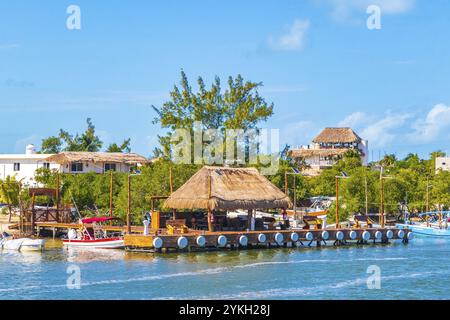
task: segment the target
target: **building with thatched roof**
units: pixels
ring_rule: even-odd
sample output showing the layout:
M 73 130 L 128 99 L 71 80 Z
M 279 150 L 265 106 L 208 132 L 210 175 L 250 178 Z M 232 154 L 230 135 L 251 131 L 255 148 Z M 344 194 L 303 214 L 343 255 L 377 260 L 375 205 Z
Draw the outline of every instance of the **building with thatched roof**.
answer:
M 140 166 L 149 163 L 149 159 L 134 153 L 119 153 L 97 152 L 63 152 L 50 156 L 45 160 L 50 163 L 56 163 L 60 165 L 60 172 L 67 173 L 85 173 L 90 172 L 103 173 L 107 171 L 129 172 L 131 167 Z
M 208 212 L 208 229 L 212 232 L 212 216 L 215 211 L 228 211 L 241 209 L 248 210 L 250 216 L 256 209 L 286 209 L 293 205 L 287 195 L 281 191 L 255 168 L 236 168 L 224 167 L 204 166 L 183 185 L 179 189 L 172 193 L 168 199 L 164 202 L 164 207 L 176 210 L 188 209 L 189 210 L 202 209 Z
M 363 139 L 350 128 L 346 127 L 342 127 L 338 128 L 334 127 L 328 127 L 323 130 L 313 139 L 311 144 L 291 150 L 290 154 L 292 157 L 304 160 L 306 166 L 304 170 L 305 174 L 315 175 L 320 173 L 322 169 L 332 166 L 339 159 L 347 152 L 351 150 L 355 151 L 360 154 L 364 166 L 368 164 L 368 141 Z
M 165 201 L 164 207 L 174 209 L 187 209 L 222 210 L 224 211 L 242 209 L 249 210 L 287 208 L 291 206 L 291 202 L 288 196 L 281 191 L 255 168 L 236 168 L 224 167 L 204 166 L 183 185 L 177 190 Z

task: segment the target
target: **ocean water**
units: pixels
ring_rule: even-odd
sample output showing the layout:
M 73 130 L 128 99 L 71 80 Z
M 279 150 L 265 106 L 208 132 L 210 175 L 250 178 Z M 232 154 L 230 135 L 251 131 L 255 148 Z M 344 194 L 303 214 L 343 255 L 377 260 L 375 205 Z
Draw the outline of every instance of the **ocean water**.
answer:
M 427 238 L 416 238 L 407 245 L 397 242 L 387 245 L 379 245 L 309 248 L 297 248 L 185 253 L 158 255 L 146 253 L 130 253 L 118 250 L 67 250 L 49 242 L 50 247 L 42 253 L 0 252 L 0 299 L 215 299 L 450 299 L 450 241 Z

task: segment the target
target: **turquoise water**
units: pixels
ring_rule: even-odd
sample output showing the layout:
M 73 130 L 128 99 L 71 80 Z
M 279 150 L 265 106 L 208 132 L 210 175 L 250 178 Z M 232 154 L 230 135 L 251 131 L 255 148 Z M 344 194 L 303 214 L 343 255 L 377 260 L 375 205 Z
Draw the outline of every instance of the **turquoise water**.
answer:
M 59 248 L 49 249 L 42 253 L 0 252 L 0 299 L 234 299 L 444 299 L 450 299 L 450 241 L 435 239 L 416 238 L 408 245 L 397 243 L 389 245 L 312 248 L 278 249 L 157 255 L 119 251 L 69 251 Z M 70 266 L 80 269 L 81 289 L 69 289 L 66 284 L 69 275 L 66 270 Z M 380 289 L 368 289 L 367 280 L 370 275 L 367 267 L 377 265 L 381 273 Z

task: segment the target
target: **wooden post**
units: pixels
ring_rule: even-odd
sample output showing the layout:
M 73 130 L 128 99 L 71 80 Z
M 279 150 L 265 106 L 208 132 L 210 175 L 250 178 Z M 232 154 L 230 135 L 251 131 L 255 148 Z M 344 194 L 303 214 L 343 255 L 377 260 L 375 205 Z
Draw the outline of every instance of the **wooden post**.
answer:
M 210 232 L 214 230 L 211 219 L 212 211 L 209 207 L 209 202 L 208 205 L 208 214 L 207 218 L 208 222 L 208 229 Z M 212 185 L 211 176 L 209 173 L 208 188 L 208 200 L 210 200 L 212 195 Z
M 57 222 L 61 222 L 60 219 L 60 179 L 59 172 L 57 172 L 56 175 L 56 218 Z
M 35 227 L 35 194 L 33 191 L 32 196 L 31 213 L 31 234 L 34 235 Z
M 339 203 L 338 199 L 339 195 L 338 184 L 338 178 L 336 175 L 335 179 L 336 195 L 336 205 L 335 212 L 336 218 L 335 216 L 336 224 L 336 228 L 339 228 Z
M 285 188 L 285 194 L 288 195 L 288 181 L 287 177 L 288 177 L 287 171 L 285 171 L 285 182 L 284 180 Z
M 131 175 L 128 175 L 128 195 L 127 214 L 127 219 L 126 217 L 127 223 L 127 233 L 130 234 L 131 234 Z
M 252 215 L 252 211 L 250 208 L 248 211 L 247 218 L 248 222 L 247 223 L 247 227 L 250 232 L 251 230 L 251 225 Z
M 380 177 L 380 223 L 382 228 L 384 228 L 385 223 L 384 222 L 384 216 L 383 199 L 383 175 L 382 177 L 383 171 L 383 167 L 381 168 Z
M 110 174 L 110 193 L 109 198 L 110 196 L 109 203 L 109 212 L 111 219 L 113 216 L 113 172 L 111 169 Z
M 365 213 L 367 217 L 368 214 L 368 190 L 367 179 L 367 175 L 365 178 Z
M 427 177 L 426 194 L 426 224 L 428 228 L 429 226 L 429 218 L 428 214 L 429 210 L 429 178 Z
M 296 221 L 298 217 L 297 216 L 297 209 L 296 192 L 296 176 L 294 173 L 294 178 L 293 195 L 293 199 L 294 203 L 293 201 L 294 211 L 294 218 Z
M 172 196 L 173 190 L 173 182 L 172 173 L 172 169 L 170 166 L 169 173 L 169 185 L 170 193 Z M 177 214 L 176 209 L 173 209 L 172 212 L 172 217 L 173 215 L 172 219 L 174 220 L 177 219 Z

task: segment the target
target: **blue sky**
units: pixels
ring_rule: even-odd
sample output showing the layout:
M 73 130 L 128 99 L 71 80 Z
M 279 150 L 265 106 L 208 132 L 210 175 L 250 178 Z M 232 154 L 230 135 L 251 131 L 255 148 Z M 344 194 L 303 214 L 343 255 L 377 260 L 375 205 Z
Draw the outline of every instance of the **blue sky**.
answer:
M 262 95 L 275 104 L 275 114 L 263 127 L 280 129 L 281 143 L 295 145 L 308 143 L 324 126 L 352 126 L 363 138 L 367 138 L 375 161 L 379 154 L 392 153 L 402 156 L 411 151 L 424 156 L 437 148 L 450 153 L 450 2 L 443 0 L 325 0 L 279 1 L 247 0 L 208 1 L 204 0 L 158 1 L 6 1 L 0 1 L 0 111 L 2 116 L 0 153 L 22 152 L 27 143 L 39 145 L 42 138 L 57 133 L 60 127 L 72 132 L 83 130 L 87 116 L 91 117 L 105 144 L 131 137 L 133 151 L 146 155 L 157 145 L 156 136 L 161 129 L 151 123 L 154 116 L 151 105 L 162 105 L 183 68 L 193 83 L 199 74 L 210 82 L 217 75 L 224 79 L 229 75 L 242 74 L 245 79 L 264 82 Z M 81 30 L 66 29 L 67 7 L 73 3 L 81 8 Z M 381 30 L 368 30 L 366 9 L 371 3 L 381 7 Z

